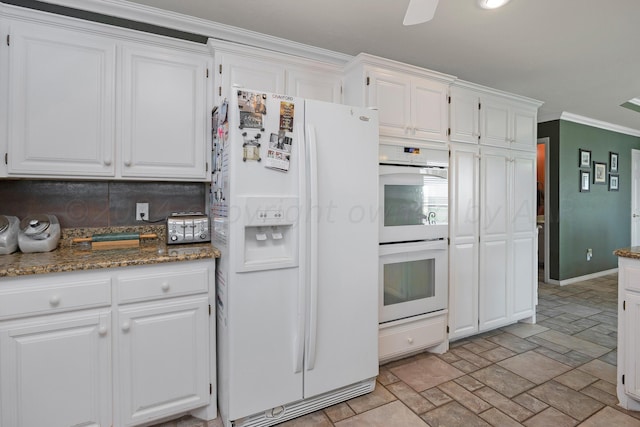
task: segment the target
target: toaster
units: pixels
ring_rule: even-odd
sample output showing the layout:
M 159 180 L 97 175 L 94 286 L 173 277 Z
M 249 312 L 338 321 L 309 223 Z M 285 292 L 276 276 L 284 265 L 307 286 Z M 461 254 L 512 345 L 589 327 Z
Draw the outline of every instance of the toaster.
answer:
M 190 243 L 211 242 L 211 237 L 208 217 L 199 212 L 184 212 L 182 213 L 173 213 L 168 217 L 166 226 L 167 244 L 183 244 Z

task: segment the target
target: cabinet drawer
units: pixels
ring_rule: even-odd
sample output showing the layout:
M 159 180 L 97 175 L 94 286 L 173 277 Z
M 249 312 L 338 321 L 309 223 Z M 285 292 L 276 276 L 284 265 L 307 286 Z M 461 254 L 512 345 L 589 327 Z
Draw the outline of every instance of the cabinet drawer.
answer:
M 624 288 L 631 290 L 640 291 L 640 268 L 634 266 L 630 266 L 629 265 L 622 267 L 624 268 L 623 272 L 624 278 Z
M 439 316 L 387 327 L 382 326 L 379 332 L 379 359 L 384 360 L 421 350 L 441 343 L 445 340 L 446 322 L 446 315 Z
M 6 291 L 0 291 L 0 318 L 15 317 L 38 314 L 50 313 L 75 309 L 89 308 L 110 305 L 111 301 L 111 281 L 109 277 L 102 276 L 93 280 L 54 282 L 49 282 L 41 285 L 42 279 L 21 284 Z
M 188 269 L 180 268 L 172 269 L 169 271 L 156 271 L 133 275 L 124 274 L 116 278 L 117 288 L 118 302 L 122 303 L 142 301 L 144 300 L 165 298 L 207 292 L 208 288 L 208 270 L 206 266 L 196 267 L 192 267 Z

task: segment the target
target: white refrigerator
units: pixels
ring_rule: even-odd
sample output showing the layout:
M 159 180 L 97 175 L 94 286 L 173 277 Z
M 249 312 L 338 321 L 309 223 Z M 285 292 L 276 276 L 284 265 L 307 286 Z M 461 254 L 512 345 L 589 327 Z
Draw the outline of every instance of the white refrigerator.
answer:
M 213 173 L 211 191 L 213 243 L 222 252 L 217 267 L 216 287 L 219 411 L 226 426 L 269 426 L 373 391 L 378 370 L 378 126 L 377 111 L 262 92 L 240 89 L 214 115 Z

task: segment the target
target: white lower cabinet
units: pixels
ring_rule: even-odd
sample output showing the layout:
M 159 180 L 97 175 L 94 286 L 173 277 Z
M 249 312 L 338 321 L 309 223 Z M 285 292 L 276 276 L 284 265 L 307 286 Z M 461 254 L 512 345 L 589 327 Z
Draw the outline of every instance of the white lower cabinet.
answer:
M 214 261 L 207 260 L 122 268 L 97 272 L 75 272 L 1 279 L 0 287 L 0 427 L 138 426 L 189 413 L 208 419 L 216 417 L 215 368 L 215 316 L 210 314 L 210 300 L 213 293 Z
M 448 341 L 446 340 L 447 310 L 442 311 L 386 323 L 379 325 L 379 359 L 381 363 L 409 355 L 430 348 L 433 353 L 444 353 L 448 348 Z
M 640 321 L 640 259 L 618 257 L 618 327 L 617 394 L 620 406 L 629 410 L 640 411 L 640 406 L 640 355 L 640 339 L 637 327 Z

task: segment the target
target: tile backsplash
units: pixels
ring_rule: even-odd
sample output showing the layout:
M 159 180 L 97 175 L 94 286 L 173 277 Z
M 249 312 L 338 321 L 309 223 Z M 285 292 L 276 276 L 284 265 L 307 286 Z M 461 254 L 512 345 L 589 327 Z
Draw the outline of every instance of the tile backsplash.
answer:
M 143 225 L 135 220 L 136 202 L 149 202 L 149 215 L 151 221 L 165 219 L 171 212 L 188 211 L 196 211 L 205 212 L 205 197 L 208 184 L 188 182 L 143 182 L 121 181 L 71 181 L 37 180 L 0 180 L 0 214 L 16 216 L 21 219 L 29 215 L 38 214 L 55 214 L 63 228 L 78 227 L 98 227 Z

